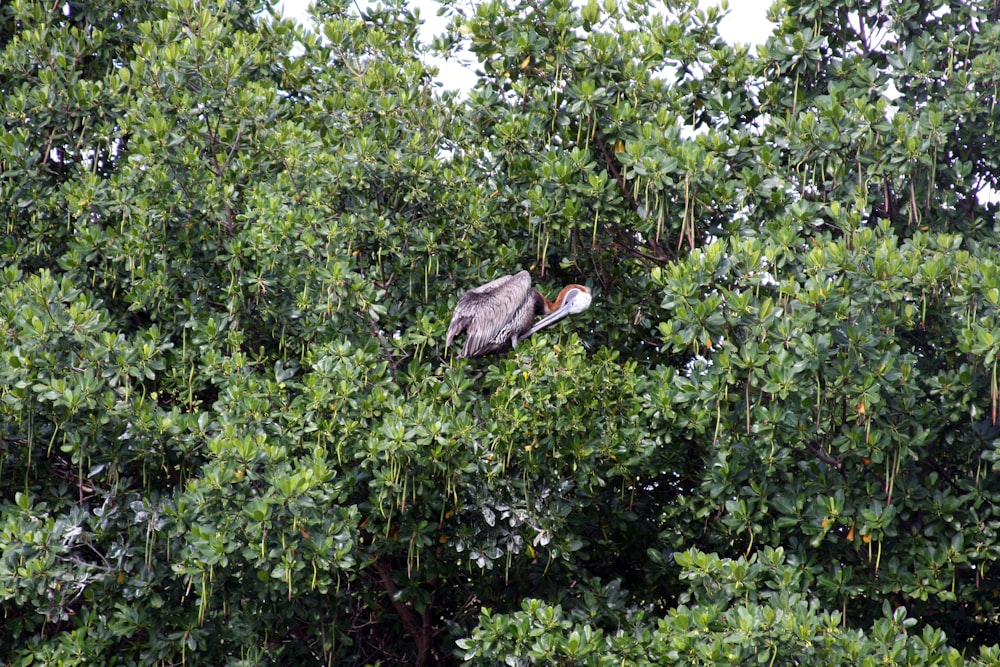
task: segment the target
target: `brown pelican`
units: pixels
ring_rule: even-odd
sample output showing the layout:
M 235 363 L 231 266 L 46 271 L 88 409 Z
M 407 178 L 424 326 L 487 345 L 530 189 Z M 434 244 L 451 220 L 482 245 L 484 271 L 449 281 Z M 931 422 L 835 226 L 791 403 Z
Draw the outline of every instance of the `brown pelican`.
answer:
M 592 298 L 589 288 L 574 283 L 562 289 L 553 303 L 532 288 L 529 271 L 522 271 L 516 274 L 504 276 L 465 293 L 456 306 L 447 334 L 445 345 L 446 349 L 458 334 L 466 331 L 467 339 L 459 357 L 477 357 L 509 349 L 532 334 L 570 314 L 583 312 L 589 307 Z M 537 322 L 533 322 L 537 314 L 544 316 Z

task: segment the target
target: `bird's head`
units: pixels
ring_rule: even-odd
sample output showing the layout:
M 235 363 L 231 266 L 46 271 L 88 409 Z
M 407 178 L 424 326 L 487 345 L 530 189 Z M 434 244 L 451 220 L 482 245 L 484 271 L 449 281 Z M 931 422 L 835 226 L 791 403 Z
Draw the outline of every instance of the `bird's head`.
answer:
M 569 314 L 575 314 L 583 312 L 588 309 L 592 301 L 591 291 L 588 287 L 576 284 L 572 284 L 563 288 L 556 300 L 555 304 L 557 309 L 564 309 Z
M 519 339 L 523 339 L 550 325 L 555 322 L 560 320 L 568 315 L 580 313 L 588 309 L 592 300 L 591 290 L 583 285 L 572 284 L 563 288 L 554 302 L 550 303 L 545 300 L 545 315 L 539 320 L 524 334 Z

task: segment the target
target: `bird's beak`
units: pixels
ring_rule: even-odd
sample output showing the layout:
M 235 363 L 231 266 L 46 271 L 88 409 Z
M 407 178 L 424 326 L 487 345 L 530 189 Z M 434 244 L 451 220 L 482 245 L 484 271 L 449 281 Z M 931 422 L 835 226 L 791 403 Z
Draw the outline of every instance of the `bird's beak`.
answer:
M 519 337 L 520 341 L 532 335 L 542 329 L 562 319 L 568 315 L 582 312 L 588 308 L 591 302 L 591 295 L 586 292 L 579 292 L 574 299 L 565 301 L 556 310 L 537 321 L 529 331 Z
M 532 335 L 542 329 L 562 319 L 571 313 L 566 305 L 562 305 L 556 310 L 536 322 L 529 331 L 519 337 L 522 340 Z

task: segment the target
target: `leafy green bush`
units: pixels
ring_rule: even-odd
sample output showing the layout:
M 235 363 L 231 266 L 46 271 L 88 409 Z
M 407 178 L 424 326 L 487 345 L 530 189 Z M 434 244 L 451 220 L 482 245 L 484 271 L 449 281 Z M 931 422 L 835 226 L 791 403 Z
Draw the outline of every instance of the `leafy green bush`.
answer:
M 21 0 L 0 5 L 0 580 L 0 664 L 287 664 L 623 664 L 1000 664 L 997 615 L 1000 274 L 997 270 L 997 80 L 1000 33 L 992 8 L 976 2 L 942 11 L 915 0 L 847 6 L 785 0 L 771 8 L 776 32 L 755 52 L 719 40 L 719 12 L 690 1 L 445 4 L 454 21 L 432 50 L 416 41 L 419 17 L 401 1 L 364 9 L 329 0 L 315 6 L 315 33 L 269 15 L 270 3 L 122 2 L 111 8 Z M 452 308 L 462 291 L 526 267 L 547 295 L 569 281 L 589 284 L 594 307 L 497 357 L 461 361 L 441 346 Z M 425 56 L 468 46 L 482 69 L 477 87 L 462 95 L 440 92 Z

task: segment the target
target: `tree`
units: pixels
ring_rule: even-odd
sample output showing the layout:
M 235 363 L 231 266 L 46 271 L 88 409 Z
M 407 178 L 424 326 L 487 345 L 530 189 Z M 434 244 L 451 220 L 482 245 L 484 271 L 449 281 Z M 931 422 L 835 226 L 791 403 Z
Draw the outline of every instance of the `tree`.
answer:
M 121 3 L 114 11 L 22 1 L 0 8 L 0 166 L 5 230 L 0 303 L 0 408 L 3 418 L 0 586 L 4 663 L 452 663 L 747 662 L 996 664 L 997 454 L 997 332 L 995 83 L 998 35 L 985 4 L 938 9 L 918 0 L 845 9 L 820 2 L 776 3 L 777 31 L 754 56 L 717 38 L 718 12 L 694 4 L 489 2 L 460 8 L 437 50 L 467 43 L 482 65 L 480 84 L 465 97 L 438 92 L 415 37 L 420 18 L 399 1 L 363 11 L 330 0 L 314 8 L 319 36 L 268 15 L 267 3 Z M 451 309 L 463 289 L 529 267 L 544 288 L 588 280 L 599 298 L 589 313 L 490 359 L 458 361 L 440 347 Z
M 620 20 L 633 31 L 587 32 L 622 16 L 590 4 L 572 22 L 555 8 L 551 20 L 522 21 L 531 6 L 481 9 L 473 38 L 494 89 L 520 102 L 495 124 L 498 140 L 511 145 L 503 129 L 522 132 L 513 155 L 548 154 L 558 167 L 537 159 L 505 164 L 541 203 L 568 200 L 548 213 L 590 243 L 592 257 L 603 251 L 599 240 L 634 253 L 641 242 L 650 246 L 651 288 L 661 292 L 664 314 L 653 320 L 675 362 L 655 385 L 665 439 L 690 465 L 652 466 L 649 476 L 671 471 L 672 483 L 647 484 L 643 491 L 674 495 L 660 518 L 666 545 L 752 552 L 760 545 L 785 545 L 813 569 L 812 590 L 860 618 L 877 618 L 885 598 L 927 612 L 973 642 L 985 639 L 993 625 L 992 540 L 991 442 L 996 433 L 991 311 L 987 305 L 994 263 L 989 236 L 994 231 L 996 155 L 988 131 L 997 36 L 981 10 L 964 6 L 945 14 L 918 3 L 831 10 L 818 3 L 785 3 L 774 8 L 781 27 L 754 60 L 705 36 L 693 7 L 675 6 L 685 31 L 642 8 Z M 606 183 L 608 196 L 576 196 L 565 184 Z M 644 302 L 642 277 L 616 279 L 613 284 Z M 536 125 L 514 121 L 534 104 Z M 676 84 L 661 93 L 661 72 L 670 72 Z M 666 259 L 686 244 L 692 251 L 681 260 Z M 901 94 L 890 110 L 890 80 Z M 641 326 L 638 303 L 629 314 Z M 619 212 L 608 221 L 601 205 Z M 654 46 L 631 51 L 634 41 Z M 695 135 L 681 140 L 683 126 Z

